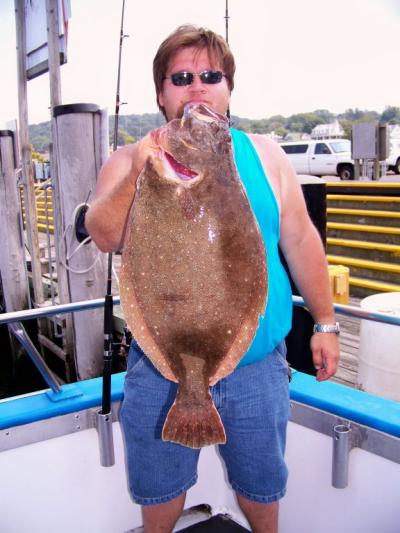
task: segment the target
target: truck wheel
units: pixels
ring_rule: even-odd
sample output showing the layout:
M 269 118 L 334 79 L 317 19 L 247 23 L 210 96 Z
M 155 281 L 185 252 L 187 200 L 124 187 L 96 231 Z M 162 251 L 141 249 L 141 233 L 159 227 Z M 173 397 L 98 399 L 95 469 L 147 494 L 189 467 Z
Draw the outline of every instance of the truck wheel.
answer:
M 400 174 L 400 157 L 399 157 L 396 162 L 396 163 L 392 168 L 395 173 L 396 174 Z
M 354 178 L 354 170 L 353 166 L 349 164 L 346 164 L 341 166 L 338 170 L 338 174 L 341 180 L 353 180 Z

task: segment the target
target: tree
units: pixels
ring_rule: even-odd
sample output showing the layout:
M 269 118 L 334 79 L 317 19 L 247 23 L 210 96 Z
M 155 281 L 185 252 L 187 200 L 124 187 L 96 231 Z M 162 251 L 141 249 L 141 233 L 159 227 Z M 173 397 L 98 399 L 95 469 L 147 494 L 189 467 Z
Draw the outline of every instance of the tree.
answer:
M 32 160 L 42 163 L 44 163 L 48 162 L 48 159 L 43 154 L 38 152 L 37 150 L 36 152 L 34 148 L 31 144 L 31 152 Z
M 339 121 L 345 133 L 345 138 L 350 139 L 351 139 L 352 130 L 352 126 L 353 122 L 349 120 L 345 119 L 342 119 Z
M 345 111 L 345 113 L 338 115 L 339 120 L 344 119 L 349 120 L 354 122 L 355 121 L 366 122 L 374 120 L 379 120 L 380 117 L 378 113 L 374 111 L 365 110 L 361 110 L 357 108 L 353 109 L 350 108 Z
M 119 146 L 123 146 L 127 144 L 131 144 L 135 142 L 135 137 L 129 134 L 128 132 L 121 128 L 118 129 L 117 144 Z M 110 130 L 109 137 L 109 141 L 110 145 L 112 145 L 114 140 L 114 132 Z
M 279 136 L 283 139 L 285 138 L 288 132 L 284 127 L 276 127 L 278 128 L 274 129 L 275 134 Z
M 286 128 L 292 131 L 306 133 L 310 134 L 312 130 L 316 125 L 325 123 L 321 117 L 314 113 L 301 113 L 292 115 L 288 118 Z
M 390 124 L 400 124 L 400 107 L 388 106 L 387 106 L 381 115 L 380 119 L 382 122 L 386 122 Z
M 332 113 L 329 111 L 325 109 L 320 109 L 322 110 L 317 110 L 313 111 L 313 114 L 319 117 L 323 120 L 323 123 L 333 123 L 336 118 L 336 116 Z

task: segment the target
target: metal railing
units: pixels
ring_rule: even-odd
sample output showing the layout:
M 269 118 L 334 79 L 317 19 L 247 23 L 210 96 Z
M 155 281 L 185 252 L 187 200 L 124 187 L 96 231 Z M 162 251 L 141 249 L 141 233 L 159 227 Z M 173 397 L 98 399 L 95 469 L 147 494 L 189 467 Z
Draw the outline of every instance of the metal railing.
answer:
M 51 316 L 83 311 L 103 307 L 104 305 L 104 298 L 96 299 L 72 303 L 49 306 L 27 310 L 0 314 L 0 324 L 9 324 L 10 331 L 18 340 L 24 348 L 48 385 L 55 393 L 59 393 L 61 390 L 56 378 L 48 367 L 28 336 L 21 322 L 25 320 L 37 319 Z M 348 316 L 400 326 L 400 316 L 384 313 L 366 310 L 354 306 L 339 304 L 334 304 L 334 308 L 335 312 Z M 293 305 L 299 307 L 306 307 L 303 299 L 297 296 L 293 296 Z M 113 301 L 114 305 L 120 304 L 120 296 L 114 296 Z
M 100 308 L 104 306 L 104 298 L 96 299 L 57 305 L 0 314 L 0 325 L 15 322 L 51 316 Z M 400 316 L 398 316 L 386 313 L 369 311 L 356 306 L 340 304 L 334 304 L 334 308 L 335 312 L 347 316 L 400 326 Z M 301 297 L 293 296 L 293 306 L 306 308 L 304 300 Z M 114 296 L 113 301 L 114 305 L 120 305 L 120 296 Z

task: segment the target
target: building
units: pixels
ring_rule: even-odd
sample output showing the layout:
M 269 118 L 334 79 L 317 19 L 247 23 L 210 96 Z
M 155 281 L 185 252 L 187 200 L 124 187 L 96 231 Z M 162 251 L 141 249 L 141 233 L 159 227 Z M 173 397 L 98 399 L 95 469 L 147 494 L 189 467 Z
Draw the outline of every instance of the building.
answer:
M 332 123 L 328 124 L 321 124 L 314 127 L 311 133 L 311 138 L 314 139 L 337 138 L 343 137 L 345 133 L 343 129 L 338 120 L 336 120 Z

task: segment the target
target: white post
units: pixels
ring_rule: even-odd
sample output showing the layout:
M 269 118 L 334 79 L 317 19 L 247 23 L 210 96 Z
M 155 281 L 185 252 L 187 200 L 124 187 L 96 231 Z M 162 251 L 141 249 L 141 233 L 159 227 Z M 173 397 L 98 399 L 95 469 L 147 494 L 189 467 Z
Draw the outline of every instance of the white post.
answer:
M 20 208 L 14 164 L 14 154 L 13 133 L 8 130 L 0 130 L 0 206 L 0 237 L 2 250 L 0 256 L 0 270 L 2 282 L 4 300 L 7 312 L 18 311 L 28 308 L 28 284 L 26 275 L 24 245 L 22 230 L 20 223 Z

